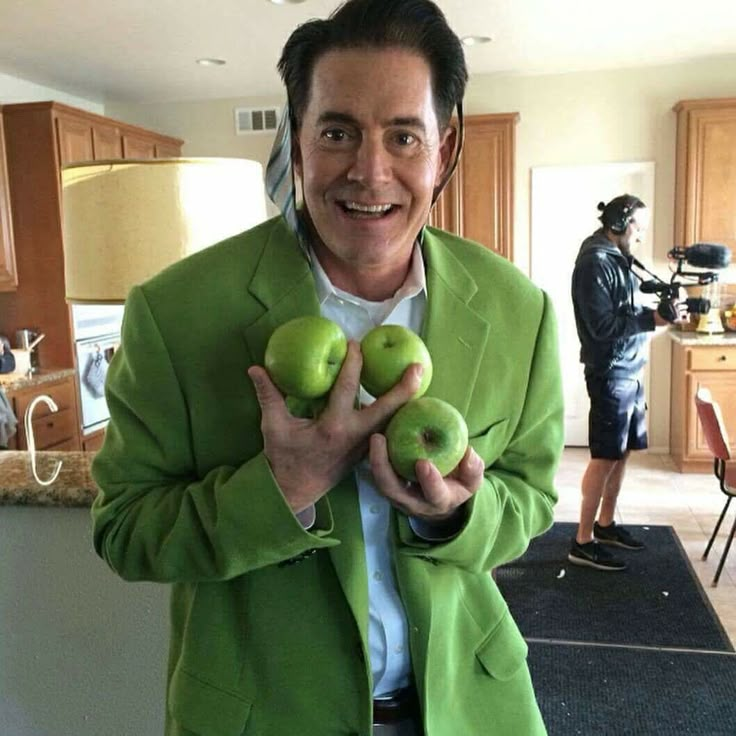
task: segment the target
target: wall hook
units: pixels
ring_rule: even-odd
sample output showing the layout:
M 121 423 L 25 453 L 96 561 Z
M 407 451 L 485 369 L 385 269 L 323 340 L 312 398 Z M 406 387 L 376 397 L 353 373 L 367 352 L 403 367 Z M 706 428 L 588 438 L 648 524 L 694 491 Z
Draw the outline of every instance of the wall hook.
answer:
M 24 421 L 27 444 L 31 459 L 32 472 L 36 482 L 43 486 L 51 485 L 57 478 L 62 466 L 62 461 L 57 461 L 57 464 L 49 479 L 43 480 L 38 476 L 36 464 L 36 457 L 35 440 L 33 432 L 32 415 L 36 405 L 42 401 L 47 404 L 48 408 L 53 412 L 58 412 L 58 407 L 51 397 L 42 394 L 34 398 L 29 405 L 25 413 Z

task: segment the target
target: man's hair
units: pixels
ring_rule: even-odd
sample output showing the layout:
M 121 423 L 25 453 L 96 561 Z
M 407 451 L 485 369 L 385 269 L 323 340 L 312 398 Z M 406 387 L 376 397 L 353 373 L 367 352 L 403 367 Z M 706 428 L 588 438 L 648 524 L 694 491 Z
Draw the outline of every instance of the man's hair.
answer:
M 292 33 L 283 49 L 277 68 L 286 87 L 294 123 L 297 129 L 301 126 L 304 113 L 308 104 L 314 67 L 321 56 L 331 51 L 362 48 L 401 48 L 416 52 L 426 60 L 431 70 L 435 109 L 440 128 L 446 127 L 456 104 L 462 100 L 468 75 L 461 43 L 449 26 L 441 10 L 431 0 L 347 0 L 331 14 L 327 20 L 313 20 L 301 25 Z
M 599 202 L 597 207 L 601 214 L 598 218 L 604 227 L 611 230 L 616 233 L 621 233 L 625 231 L 629 223 L 634 216 L 636 210 L 641 209 L 646 207 L 645 203 L 636 196 L 627 194 L 617 196 L 607 203 Z

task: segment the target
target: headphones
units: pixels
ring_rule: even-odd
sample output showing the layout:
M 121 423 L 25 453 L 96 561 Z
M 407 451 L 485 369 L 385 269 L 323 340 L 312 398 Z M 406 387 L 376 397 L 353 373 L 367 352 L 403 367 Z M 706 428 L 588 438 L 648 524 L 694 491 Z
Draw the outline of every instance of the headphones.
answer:
M 602 213 L 601 217 L 603 224 L 616 234 L 623 234 L 634 217 L 635 209 L 631 204 L 623 203 L 610 203 L 606 205 L 602 202 L 598 204 L 598 208 Z

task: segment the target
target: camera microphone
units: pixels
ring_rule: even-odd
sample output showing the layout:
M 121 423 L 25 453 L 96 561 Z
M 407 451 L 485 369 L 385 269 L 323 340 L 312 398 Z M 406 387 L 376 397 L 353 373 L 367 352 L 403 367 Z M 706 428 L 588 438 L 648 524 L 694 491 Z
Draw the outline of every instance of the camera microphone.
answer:
M 658 294 L 663 288 L 662 282 L 654 280 L 649 280 L 645 281 L 642 281 L 639 286 L 639 290 L 643 293 L 648 294 Z
M 696 267 L 708 269 L 721 269 L 729 266 L 731 259 L 731 252 L 729 248 L 723 245 L 704 243 L 699 243 L 688 247 L 678 247 L 671 249 L 668 253 L 668 257 L 681 260 L 686 260 L 689 265 Z

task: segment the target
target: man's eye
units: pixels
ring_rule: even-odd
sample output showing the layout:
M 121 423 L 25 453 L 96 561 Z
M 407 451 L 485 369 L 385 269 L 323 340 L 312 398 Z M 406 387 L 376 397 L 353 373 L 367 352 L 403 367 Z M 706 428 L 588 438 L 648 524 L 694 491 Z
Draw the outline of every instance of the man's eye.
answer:
M 396 140 L 399 145 L 403 146 L 407 146 L 413 144 L 417 140 L 415 135 L 409 133 L 403 132 L 396 135 Z
M 323 136 L 329 140 L 337 142 L 343 141 L 347 136 L 345 131 L 340 129 L 329 129 L 323 132 Z

